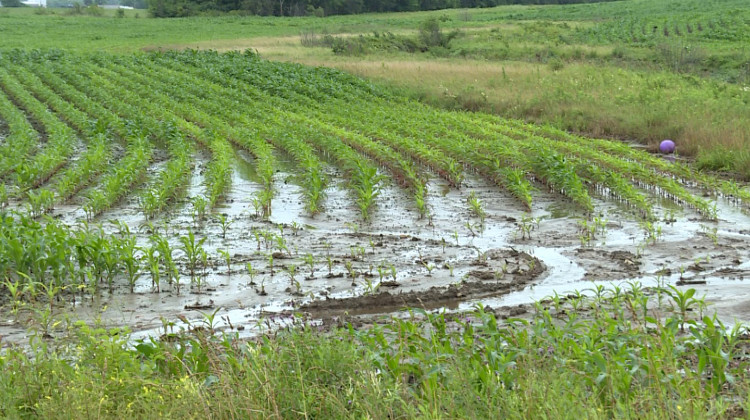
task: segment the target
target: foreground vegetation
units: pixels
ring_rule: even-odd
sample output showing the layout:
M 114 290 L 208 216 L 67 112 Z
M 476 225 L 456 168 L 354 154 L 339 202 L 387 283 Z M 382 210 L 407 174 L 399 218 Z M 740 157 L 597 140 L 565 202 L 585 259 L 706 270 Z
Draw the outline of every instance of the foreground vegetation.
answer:
M 410 316 L 357 330 L 344 327 L 321 333 L 315 325 L 273 333 L 248 342 L 237 339 L 232 331 L 215 331 L 213 314 L 176 330 L 166 324 L 163 337 L 129 342 L 127 330 L 109 330 L 75 321 L 66 328 L 67 334 L 53 341 L 33 337 L 30 349 L 6 350 L 0 357 L 4 375 L 0 376 L 0 413 L 6 418 L 119 418 L 126 417 L 213 418 L 303 418 L 323 416 L 329 418 L 654 418 L 743 418 L 748 409 L 747 334 L 741 325 L 728 328 L 715 318 L 702 315 L 706 306 L 691 290 L 648 289 L 632 284 L 608 289 L 597 286 L 585 295 L 556 296 L 537 304 L 530 318 L 500 321 L 486 308 L 459 315 L 413 311 Z M 261 322 L 271 328 L 275 320 Z

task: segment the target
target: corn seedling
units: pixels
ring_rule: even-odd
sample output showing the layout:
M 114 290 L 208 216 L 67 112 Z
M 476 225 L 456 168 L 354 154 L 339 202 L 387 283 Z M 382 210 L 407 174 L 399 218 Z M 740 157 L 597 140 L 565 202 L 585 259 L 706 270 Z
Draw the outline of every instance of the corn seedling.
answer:
M 191 278 L 191 282 L 195 280 L 195 275 L 198 262 L 201 257 L 201 253 L 203 251 L 203 245 L 206 240 L 206 237 L 196 240 L 195 236 L 192 230 L 189 230 L 187 236 L 181 236 L 179 239 L 182 245 L 182 249 L 185 254 L 190 272 Z
M 216 220 L 220 225 L 222 232 L 222 238 L 226 239 L 226 234 L 229 228 L 233 222 L 234 221 L 226 218 L 228 217 L 224 214 L 217 214 L 215 217 Z
M 270 270 L 270 275 L 273 276 L 274 274 L 274 259 L 273 254 L 268 254 L 267 258 L 268 262 L 269 272 Z
M 247 285 L 255 285 L 254 276 L 255 278 L 256 271 L 253 266 L 251 262 L 247 262 L 249 263 L 246 263 L 246 267 L 248 274 L 250 277 L 250 281 Z
M 481 224 L 483 225 L 486 217 L 486 213 L 483 207 L 481 202 L 476 195 L 476 194 L 473 190 L 468 197 L 467 200 L 468 205 L 471 212 L 475 217 L 479 218 Z
M 228 249 L 224 250 L 225 249 L 220 249 L 217 251 L 219 254 L 223 259 L 226 264 L 227 268 L 227 273 L 228 279 L 231 279 L 231 257 Z
M 350 279 L 355 279 L 356 275 L 356 273 L 354 270 L 353 265 L 351 261 L 346 261 L 345 263 L 345 267 L 347 271 L 348 275 Z
M 310 270 L 310 279 L 314 279 L 315 277 L 315 272 L 314 274 L 315 268 L 315 260 L 313 255 L 309 253 L 305 255 L 304 259 L 305 265 L 306 263 Z
M 328 275 L 329 277 L 333 276 L 332 271 L 333 264 L 333 260 L 330 255 L 327 255 L 326 258 L 326 262 L 328 269 Z

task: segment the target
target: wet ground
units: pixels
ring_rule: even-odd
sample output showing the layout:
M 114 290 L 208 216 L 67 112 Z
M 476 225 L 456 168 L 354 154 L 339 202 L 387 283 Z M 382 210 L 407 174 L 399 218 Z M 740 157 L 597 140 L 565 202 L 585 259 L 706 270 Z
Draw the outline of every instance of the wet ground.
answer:
M 209 267 L 198 272 L 202 287 L 190 287 L 190 276 L 182 251 L 174 251 L 181 268 L 182 292 L 165 285 L 160 293 L 154 292 L 149 275 L 145 272 L 132 295 L 123 279 L 114 293 L 74 300 L 70 296 L 56 308 L 58 319 L 101 320 L 106 326 L 129 326 L 137 337 L 162 334 L 165 328 L 183 328 L 186 320 L 199 323 L 215 312 L 215 327 L 252 335 L 262 329 L 291 322 L 293 312 L 314 320 L 345 316 L 376 316 L 395 312 L 406 306 L 468 310 L 480 302 L 504 310 L 510 315 L 547 296 L 587 290 L 595 284 L 620 284 L 639 281 L 643 286 L 672 285 L 695 288 L 726 323 L 750 321 L 750 238 L 750 217 L 732 203 L 718 201 L 719 221 L 703 221 L 698 214 L 664 202 L 659 221 L 648 236 L 646 226 L 612 202 L 598 200 L 596 219 L 600 225 L 595 238 L 582 241 L 582 214 L 557 194 L 538 192 L 530 215 L 515 200 L 499 188 L 471 175 L 461 190 L 450 189 L 435 178 L 429 185 L 430 218 L 420 219 L 408 193 L 392 184 L 384 187 L 371 223 L 362 222 L 344 180 L 330 167 L 331 180 L 323 213 L 313 217 L 307 215 L 291 173 L 278 172 L 275 179 L 277 190 L 269 220 L 256 217 L 251 198 L 260 187 L 254 180 L 251 158 L 241 154 L 234 174 L 233 185 L 224 205 L 214 211 L 232 221 L 224 237 L 220 223 L 213 216 L 202 222 L 195 222 L 189 202 L 180 203 L 153 224 L 179 249 L 179 238 L 190 230 L 207 239 L 203 247 L 211 258 Z M 117 219 L 126 223 L 134 230 L 148 231 L 145 217 L 139 211 L 135 197 L 99 217 L 105 229 L 113 229 L 107 221 Z M 4 345 L 25 340 L 29 333 L 24 322 L 11 321 L 9 314 L 0 327 Z M 54 215 L 72 224 L 86 216 L 74 204 L 54 209 Z M 483 224 L 470 211 L 466 199 L 473 190 L 482 201 L 487 217 Z M 193 196 L 203 193 L 200 159 L 186 195 Z M 219 249 L 231 254 L 230 268 L 220 256 Z M 148 243 L 144 232 L 141 243 Z

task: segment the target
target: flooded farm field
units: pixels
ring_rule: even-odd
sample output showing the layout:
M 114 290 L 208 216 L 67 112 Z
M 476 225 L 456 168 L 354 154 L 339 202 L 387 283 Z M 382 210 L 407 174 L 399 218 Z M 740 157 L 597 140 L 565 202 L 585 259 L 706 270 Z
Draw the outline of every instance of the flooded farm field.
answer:
M 623 142 L 583 137 L 556 129 L 486 114 L 454 112 L 429 107 L 339 71 L 268 62 L 254 53 L 168 52 L 129 56 L 17 51 L 4 57 L 0 77 L 0 149 L 0 267 L 3 274 L 2 345 L 25 342 L 30 336 L 56 337 L 77 320 L 133 330 L 136 337 L 156 336 L 200 322 L 247 337 L 278 324 L 387 316 L 406 308 L 465 311 L 481 303 L 511 314 L 544 297 L 626 285 L 695 288 L 726 322 L 748 319 L 745 302 L 750 220 L 746 213 L 750 195 L 747 185 L 700 171 L 672 154 L 669 160 Z
M 182 286 L 178 294 L 175 285 L 165 285 L 157 292 L 150 277 L 144 273 L 137 281 L 132 294 L 125 279 L 118 279 L 112 293 L 103 290 L 92 296 L 65 295 L 53 306 L 56 319 L 79 320 L 132 329 L 135 338 L 162 335 L 167 329 L 178 330 L 203 321 L 211 314 L 215 328 L 248 336 L 301 319 L 317 322 L 344 319 L 362 322 L 398 312 L 407 307 L 459 311 L 470 310 L 479 303 L 497 310 L 499 314 L 522 315 L 532 303 L 554 295 L 591 290 L 597 285 L 625 287 L 634 282 L 646 287 L 695 288 L 726 323 L 750 319 L 750 285 L 744 280 L 750 273 L 750 218 L 738 207 L 720 200 L 718 221 L 705 221 L 689 211 L 666 205 L 651 230 L 615 204 L 597 201 L 596 232 L 587 236 L 580 212 L 554 194 L 541 194 L 528 214 L 505 192 L 477 177 L 469 177 L 460 191 L 438 184 L 430 184 L 431 217 L 420 219 L 401 190 L 391 185 L 383 189 L 380 204 L 369 222 L 361 221 L 343 184 L 330 186 L 323 215 L 308 217 L 289 173 L 278 172 L 274 179 L 280 186 L 268 221 L 256 216 L 251 199 L 258 188 L 252 173 L 238 166 L 226 204 L 203 221 L 194 220 L 191 203 L 183 203 L 161 219 L 150 221 L 128 204 L 102 215 L 97 222 L 107 231 L 116 231 L 115 218 L 138 234 L 139 242 L 146 244 L 154 232 L 170 241 Z M 33 317 L 7 320 L 0 327 L 4 344 L 23 342 L 35 331 Z M 180 243 L 191 231 L 202 240 L 208 263 L 191 275 L 187 255 Z M 482 223 L 465 205 L 471 193 L 480 199 L 487 213 Z M 73 224 L 83 216 L 77 211 L 63 207 L 53 210 L 52 215 Z

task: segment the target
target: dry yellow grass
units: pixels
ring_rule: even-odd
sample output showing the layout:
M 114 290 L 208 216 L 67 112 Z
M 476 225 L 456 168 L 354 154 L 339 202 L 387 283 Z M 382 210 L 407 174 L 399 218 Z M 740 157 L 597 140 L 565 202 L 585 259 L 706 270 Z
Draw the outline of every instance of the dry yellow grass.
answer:
M 458 58 L 437 58 L 427 54 L 388 53 L 376 56 L 351 57 L 335 55 L 330 48 L 302 46 L 300 36 L 284 36 L 209 41 L 171 46 L 176 49 L 185 48 L 212 49 L 220 51 L 253 49 L 266 59 L 335 68 L 394 86 L 425 102 L 447 108 L 488 112 L 532 122 L 549 123 L 563 129 L 598 137 L 610 137 L 639 141 L 654 147 L 661 139 L 670 138 L 677 140 L 682 154 L 696 154 L 701 148 L 710 149 L 718 145 L 735 150 L 746 150 L 750 141 L 750 123 L 741 107 L 727 108 L 726 92 L 710 94 L 711 85 L 688 82 L 676 75 L 662 72 L 638 72 L 587 61 L 562 62 L 562 69 L 530 61 L 494 61 Z M 560 46 L 562 53 L 578 49 L 578 53 L 605 57 L 611 54 L 613 46 L 573 46 Z M 473 28 L 472 32 L 489 30 Z

